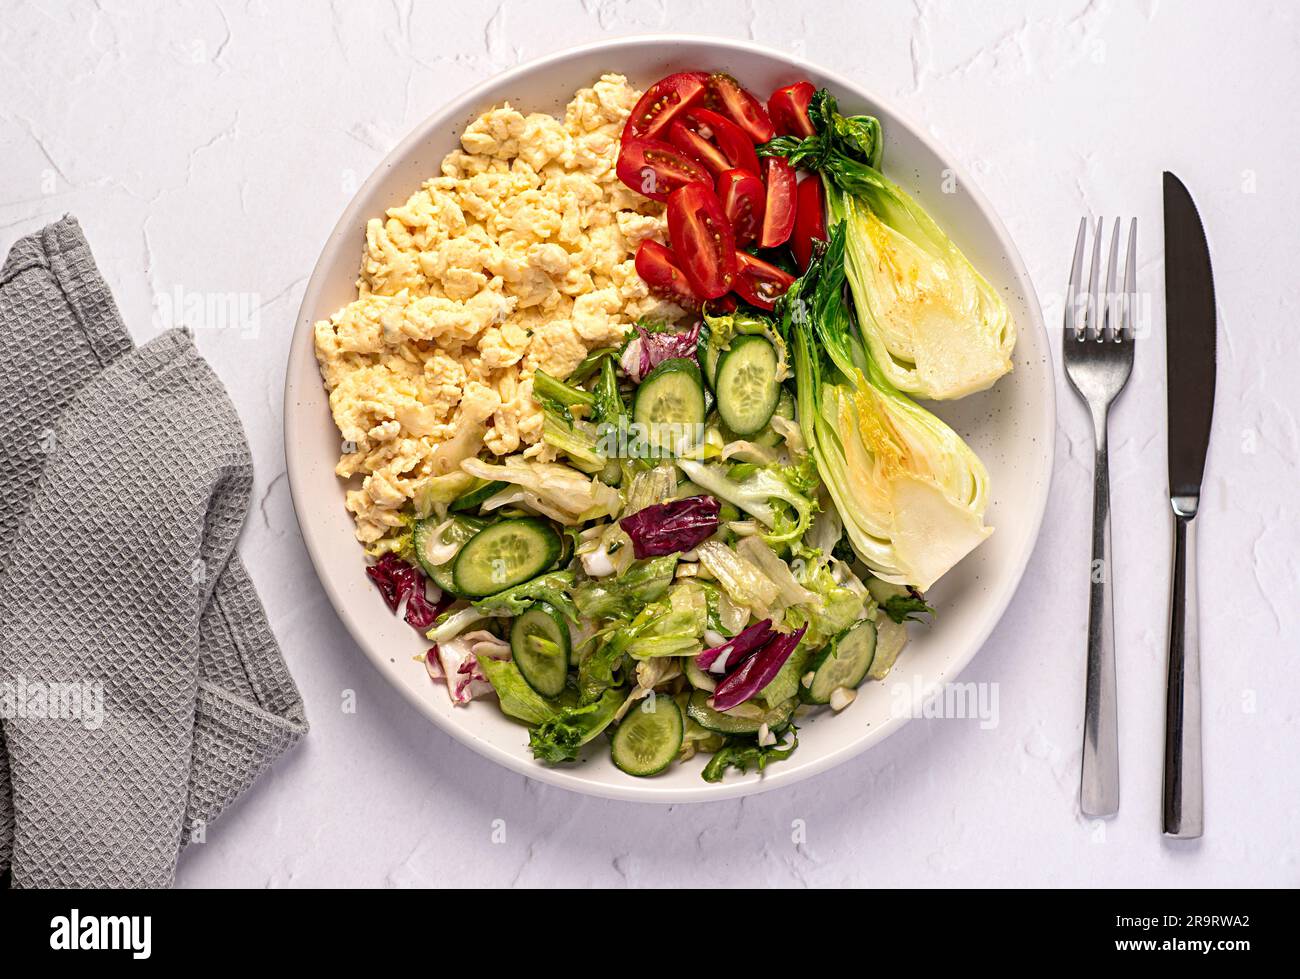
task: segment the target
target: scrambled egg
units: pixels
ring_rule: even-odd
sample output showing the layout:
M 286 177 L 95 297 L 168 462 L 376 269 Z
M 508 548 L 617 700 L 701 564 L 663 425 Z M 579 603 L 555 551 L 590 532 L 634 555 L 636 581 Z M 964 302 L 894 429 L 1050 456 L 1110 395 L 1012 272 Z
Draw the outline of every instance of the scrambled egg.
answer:
M 641 316 L 676 319 L 683 311 L 650 295 L 632 263 L 640 240 L 667 238 L 662 206 L 627 189 L 614 173 L 622 125 L 639 97 L 623 76 L 610 74 L 576 93 L 562 121 L 544 113 L 522 114 L 508 104 L 492 109 L 466 127 L 459 149 L 444 157 L 440 171 L 401 205 L 368 223 L 357 299 L 315 326 L 315 348 L 334 419 L 346 443 L 336 474 L 361 481 L 346 497 L 360 541 L 374 542 L 403 524 L 402 511 L 424 478 L 450 471 L 485 447 L 497 456 L 518 452 L 548 461 L 552 453 L 541 440 L 543 415 L 531 392 L 535 369 L 565 379 L 592 349 L 619 344 L 632 323 Z

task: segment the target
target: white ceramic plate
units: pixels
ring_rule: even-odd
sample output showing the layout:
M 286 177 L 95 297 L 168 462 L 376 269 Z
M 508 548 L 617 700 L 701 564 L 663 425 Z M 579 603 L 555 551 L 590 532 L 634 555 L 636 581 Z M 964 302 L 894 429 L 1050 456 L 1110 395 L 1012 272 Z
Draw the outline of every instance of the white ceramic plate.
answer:
M 289 481 L 299 523 L 321 582 L 351 635 L 385 677 L 437 725 L 484 756 L 520 773 L 574 790 L 607 797 L 668 803 L 722 799 L 783 786 L 826 770 L 883 740 L 906 720 L 891 686 L 900 682 L 925 692 L 956 677 L 980 648 L 1012 598 L 1035 543 L 1049 488 L 1055 424 L 1054 388 L 1040 309 L 1022 261 L 992 209 L 958 165 L 888 104 L 842 77 L 754 44 L 705 37 L 664 35 L 621 38 L 567 50 L 505 72 L 459 97 L 419 125 L 382 163 L 350 203 L 328 240 L 307 287 L 291 346 L 285 393 L 285 434 Z M 670 72 L 688 69 L 726 70 L 759 96 L 803 77 L 832 90 L 846 113 L 869 112 L 880 118 L 886 139 L 885 166 L 891 177 L 913 193 L 1006 298 L 1019 330 L 1014 371 L 990 391 L 937 409 L 970 443 L 990 469 L 993 499 L 987 517 L 996 532 L 936 586 L 929 596 L 941 613 L 932 628 L 913 628 L 913 639 L 887 683 L 868 683 L 842 715 L 820 715 L 801 725 L 799 750 L 761 776 L 732 774 L 719 784 L 700 779 L 701 758 L 652 779 L 637 780 L 618 771 L 599 747 L 582 762 L 549 769 L 530 759 L 525 728 L 507 719 L 491 701 L 453 708 L 444 685 L 432 683 L 414 658 L 428 644 L 387 608 L 363 572 L 363 554 L 343 503 L 344 485 L 332 474 L 341 448 L 313 353 L 312 325 L 353 299 L 367 219 L 405 201 L 456 144 L 464 127 L 486 109 L 507 99 L 525 111 L 560 112 L 575 91 L 607 72 L 622 72 L 641 89 Z M 956 178 L 956 193 L 944 193 L 945 176 Z

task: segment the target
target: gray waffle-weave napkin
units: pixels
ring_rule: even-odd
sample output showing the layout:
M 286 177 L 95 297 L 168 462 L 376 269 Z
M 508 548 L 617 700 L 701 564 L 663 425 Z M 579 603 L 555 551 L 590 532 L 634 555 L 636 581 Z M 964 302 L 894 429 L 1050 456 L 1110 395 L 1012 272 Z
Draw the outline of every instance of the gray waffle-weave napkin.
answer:
M 250 502 L 251 458 L 240 423 L 223 388 L 184 330 L 165 333 L 136 350 L 74 218 L 69 217 L 15 243 L 0 273 L 0 412 L 7 432 L 0 449 L 0 661 L 0 872 L 11 863 L 13 886 L 166 886 L 172 883 L 179 851 L 307 731 L 302 703 L 234 546 Z

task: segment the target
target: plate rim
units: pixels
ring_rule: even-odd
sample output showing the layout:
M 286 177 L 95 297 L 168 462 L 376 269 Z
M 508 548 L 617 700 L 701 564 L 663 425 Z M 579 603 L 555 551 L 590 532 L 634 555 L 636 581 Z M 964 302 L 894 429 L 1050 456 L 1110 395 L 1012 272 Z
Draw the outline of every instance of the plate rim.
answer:
M 302 519 L 298 497 L 313 488 L 299 484 L 301 440 L 293 437 L 300 413 L 293 410 L 298 390 L 292 371 L 295 359 L 310 351 L 311 326 L 305 319 L 308 304 L 326 276 L 325 259 L 330 245 L 354 226 L 353 207 L 379 183 L 387 170 L 430 136 L 436 125 L 455 114 L 450 107 L 474 105 L 489 89 L 499 87 L 524 74 L 589 53 L 655 43 L 682 46 L 705 46 L 758 54 L 784 62 L 796 70 L 810 70 L 846 90 L 865 94 L 876 106 L 900 122 L 918 142 L 950 168 L 957 181 L 993 231 L 1018 287 L 1022 285 L 1031 328 L 1037 330 L 1049 351 L 1051 346 L 1037 293 L 1022 256 L 995 209 L 958 160 L 940 146 L 914 118 L 890 101 L 839 73 L 770 46 L 746 40 L 700 34 L 651 32 L 608 38 L 563 48 L 491 75 L 448 100 L 422 119 L 380 160 L 349 201 L 323 243 L 296 315 L 286 363 L 282 411 L 286 470 L 295 519 L 317 578 L 349 635 L 382 677 L 435 726 L 478 754 L 517 773 L 577 793 L 615 800 L 667 804 L 719 801 L 783 788 L 825 772 L 885 741 L 917 713 L 895 714 L 851 741 L 799 765 L 769 773 L 689 788 L 658 786 L 651 780 L 614 784 L 584 780 L 577 771 L 540 765 L 520 750 L 512 752 L 447 719 L 430 707 L 411 686 L 391 676 L 389 658 L 372 650 L 358 617 L 324 572 L 316 528 Z M 1057 431 L 1057 402 L 1053 368 L 1049 366 L 1044 390 L 1048 432 L 1031 478 L 1040 487 L 1031 528 L 1011 573 L 998 593 L 984 600 L 996 610 L 948 672 L 922 686 L 921 698 L 960 675 L 979 653 L 1015 598 L 1041 534 L 1053 476 Z

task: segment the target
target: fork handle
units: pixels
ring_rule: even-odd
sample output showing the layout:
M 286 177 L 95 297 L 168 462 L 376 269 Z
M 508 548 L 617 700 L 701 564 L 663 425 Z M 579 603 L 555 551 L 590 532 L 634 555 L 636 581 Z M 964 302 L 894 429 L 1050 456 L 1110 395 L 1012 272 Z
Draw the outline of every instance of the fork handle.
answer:
M 1094 488 L 1085 713 L 1080 792 L 1080 809 L 1088 817 L 1115 816 L 1119 807 L 1119 770 L 1117 720 L 1116 674 L 1111 566 L 1110 499 L 1106 409 L 1094 412 L 1096 447 L 1094 466 Z
M 1203 831 L 1200 668 L 1196 573 L 1196 500 L 1180 498 L 1173 500 L 1174 520 L 1173 563 L 1166 705 L 1162 819 L 1163 833 L 1170 838 L 1199 839 Z

